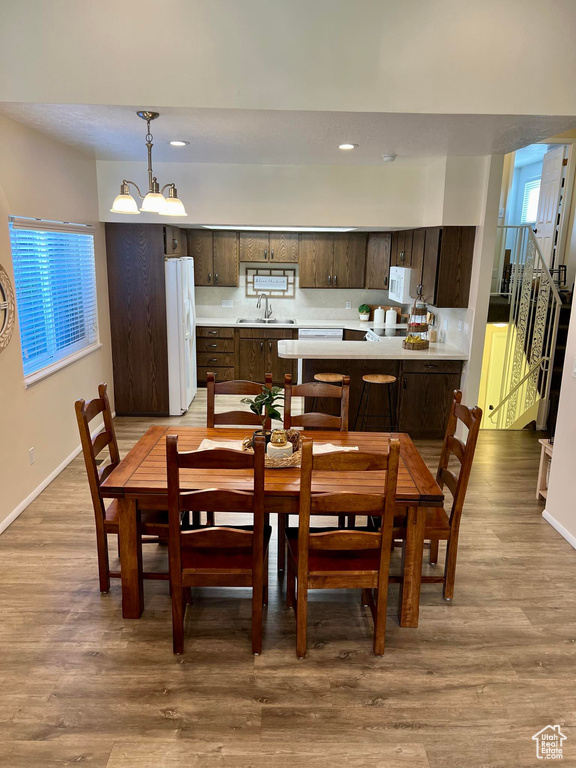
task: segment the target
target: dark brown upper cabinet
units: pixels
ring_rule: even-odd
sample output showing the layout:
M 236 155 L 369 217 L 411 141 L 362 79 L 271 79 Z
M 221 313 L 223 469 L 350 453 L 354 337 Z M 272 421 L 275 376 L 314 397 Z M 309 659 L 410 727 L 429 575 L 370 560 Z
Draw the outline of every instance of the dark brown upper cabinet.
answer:
M 413 230 L 401 230 L 392 232 L 391 266 L 411 267 L 412 263 Z
M 427 303 L 440 308 L 466 308 L 468 305 L 475 235 L 475 226 L 448 226 L 429 228 L 414 231 L 414 243 L 416 239 L 416 233 L 424 233 L 422 250 L 422 235 L 418 234 L 418 248 L 413 250 L 413 269 L 411 279 L 411 296 L 416 297 L 417 286 L 421 284 L 423 297 Z
M 224 231 L 198 230 L 188 229 L 188 254 L 194 258 L 195 285 L 200 286 L 238 287 L 239 256 L 238 251 L 238 233 L 233 231 Z
M 164 226 L 164 253 L 169 256 L 187 256 L 187 244 L 186 231 L 174 226 Z
M 240 261 L 245 262 L 290 263 L 297 263 L 299 254 L 299 233 L 273 233 L 263 232 L 239 232 L 240 252 Z
M 422 280 L 422 272 L 424 257 L 426 233 L 425 229 L 413 230 L 412 249 L 412 258 L 410 288 L 410 295 L 415 299 L 418 292 L 418 288 L 421 284 Z
M 366 274 L 365 289 L 388 290 L 389 286 L 390 256 L 391 258 L 391 233 L 377 233 L 368 235 L 366 259 Z
M 302 233 L 300 244 L 300 275 L 299 282 L 300 288 L 363 288 L 365 280 L 365 268 L 367 235 L 363 233 L 348 233 L 344 235 L 338 235 L 330 233 Z

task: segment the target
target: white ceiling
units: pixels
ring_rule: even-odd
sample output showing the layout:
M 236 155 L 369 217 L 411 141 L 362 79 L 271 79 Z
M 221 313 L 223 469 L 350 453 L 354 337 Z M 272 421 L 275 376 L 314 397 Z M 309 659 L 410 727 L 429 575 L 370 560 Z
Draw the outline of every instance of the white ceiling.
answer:
M 314 165 L 378 165 L 384 153 L 395 153 L 400 157 L 466 156 L 507 153 L 576 126 L 575 117 L 479 115 L 451 115 L 213 109 L 173 109 L 163 108 L 159 119 L 152 123 L 155 160 L 167 162 Z M 0 113 L 64 142 L 94 153 L 98 160 L 145 160 L 145 123 L 138 118 L 133 107 L 18 103 L 0 103 Z M 189 141 L 190 145 L 183 148 L 173 148 L 167 143 L 174 138 Z M 347 152 L 337 149 L 342 142 L 357 143 L 359 148 Z

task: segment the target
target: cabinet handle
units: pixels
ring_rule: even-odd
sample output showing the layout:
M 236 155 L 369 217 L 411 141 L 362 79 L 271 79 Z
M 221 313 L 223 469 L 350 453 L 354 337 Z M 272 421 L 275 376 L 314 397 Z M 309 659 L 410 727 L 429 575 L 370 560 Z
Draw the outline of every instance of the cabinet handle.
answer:
M 174 253 L 177 249 L 178 247 L 178 240 L 174 238 L 173 238 L 172 242 L 173 246 L 173 249 Z
M 331 285 L 331 275 L 328 275 L 328 284 Z
M 334 275 L 333 284 L 335 287 L 337 284 L 337 275 Z
M 272 352 L 272 343 L 273 342 L 269 341 L 269 351 Z
M 264 260 L 267 260 L 267 249 L 264 249 Z
M 218 361 L 218 359 L 216 358 L 212 358 L 214 359 L 209 359 L 208 363 L 217 363 Z
M 400 254 L 400 260 L 403 262 L 405 259 L 405 253 L 403 250 Z
M 215 283 L 218 283 L 218 273 L 215 273 Z
M 403 379 L 403 389 L 406 390 L 407 388 L 407 379 L 405 376 Z
M 438 368 L 438 365 L 436 364 L 432 364 L 428 363 L 423 366 L 427 369 L 434 369 Z
M 275 259 L 274 258 L 274 251 L 275 250 L 271 249 L 271 260 Z
M 208 276 L 208 282 L 211 283 L 212 279 L 212 273 L 209 273 Z
M 208 335 L 217 335 L 218 333 L 219 332 L 215 330 L 211 330 L 207 332 L 210 334 Z
M 385 277 L 384 280 L 384 287 L 385 289 L 388 288 L 388 277 Z
M 218 344 L 209 344 L 208 347 L 213 348 L 217 348 L 218 346 Z
M 260 346 L 261 352 L 263 352 L 264 342 L 260 342 Z

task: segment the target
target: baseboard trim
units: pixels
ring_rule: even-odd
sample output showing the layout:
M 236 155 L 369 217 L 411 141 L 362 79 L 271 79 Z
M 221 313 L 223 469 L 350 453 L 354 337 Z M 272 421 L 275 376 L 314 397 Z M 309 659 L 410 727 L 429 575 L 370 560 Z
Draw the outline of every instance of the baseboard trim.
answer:
M 5 519 L 0 522 L 0 534 L 2 534 L 43 491 L 80 453 L 82 449 L 80 445 L 67 457 L 12 511 Z M 104 425 L 100 424 L 91 434 L 93 439 L 102 429 Z M 111 416 L 115 417 L 115 411 Z
M 546 510 L 542 511 L 542 517 L 570 544 L 576 550 L 576 536 L 573 535 Z

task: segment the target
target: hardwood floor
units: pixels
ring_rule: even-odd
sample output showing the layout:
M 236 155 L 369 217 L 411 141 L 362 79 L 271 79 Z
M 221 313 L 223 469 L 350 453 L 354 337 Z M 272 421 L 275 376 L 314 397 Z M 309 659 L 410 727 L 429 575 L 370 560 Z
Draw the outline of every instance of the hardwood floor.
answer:
M 419 629 L 400 629 L 396 617 L 397 585 L 391 585 L 386 653 L 381 659 L 372 655 L 370 609 L 360 607 L 360 593 L 325 592 L 310 595 L 308 656 L 303 662 L 295 658 L 295 617 L 285 606 L 272 551 L 270 603 L 265 620 L 264 653 L 256 658 L 250 653 L 250 601 L 248 592 L 220 590 L 195 591 L 183 657 L 172 655 L 170 602 L 166 582 L 145 582 L 146 609 L 140 621 L 122 620 L 119 582 L 103 597 L 98 590 L 93 512 L 81 457 L 77 458 L 0 538 L 0 765 L 10 768 L 60 768 L 80 764 L 98 768 L 326 768 L 344 765 L 360 768 L 521 768 L 538 765 L 532 735 L 548 724 L 560 724 L 566 736 L 564 766 L 576 766 L 575 687 L 576 649 L 576 553 L 541 517 L 542 505 L 534 500 L 539 453 L 538 434 L 482 432 L 463 518 L 454 604 L 443 602 L 440 585 L 424 585 Z M 128 449 L 153 420 L 124 418 L 115 420 L 122 453 Z M 205 394 L 202 390 L 190 413 L 178 420 L 162 419 L 154 423 L 205 423 Z M 432 467 L 436 465 L 440 440 L 417 443 Z M 146 560 L 166 558 L 165 548 L 146 547 Z

